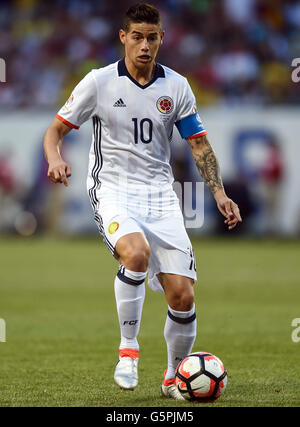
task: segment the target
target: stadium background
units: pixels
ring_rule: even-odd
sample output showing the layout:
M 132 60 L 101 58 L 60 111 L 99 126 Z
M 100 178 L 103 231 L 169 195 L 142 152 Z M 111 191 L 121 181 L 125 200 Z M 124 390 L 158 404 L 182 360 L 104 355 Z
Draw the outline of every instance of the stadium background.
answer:
M 187 76 L 195 92 L 201 115 L 218 156 L 228 193 L 239 202 L 245 220 L 239 232 L 256 235 L 275 234 L 294 236 L 299 235 L 300 193 L 298 189 L 298 161 L 300 150 L 296 136 L 299 132 L 300 84 L 291 82 L 292 59 L 299 56 L 300 33 L 300 7 L 298 1 L 236 0 L 213 1 L 203 0 L 169 0 L 158 3 L 162 13 L 166 36 L 159 55 L 159 61 Z M 1 83 L 0 98 L 0 165 L 1 212 L 0 227 L 1 232 L 15 232 L 16 227 L 21 234 L 42 233 L 94 233 L 95 228 L 90 216 L 90 209 L 84 186 L 87 164 L 87 155 L 91 139 L 91 124 L 84 126 L 80 132 L 72 132 L 65 146 L 65 156 L 72 162 L 73 174 L 68 191 L 52 186 L 47 180 L 41 146 L 43 134 L 56 112 L 64 103 L 79 80 L 92 68 L 98 68 L 122 57 L 123 51 L 117 36 L 127 2 L 62 0 L 53 2 L 28 0 L 1 2 L 0 24 L 1 32 L 0 55 L 7 63 L 7 82 Z M 175 132 L 173 156 L 175 179 L 180 182 L 200 180 L 187 146 Z M 223 228 L 208 191 L 205 196 L 205 221 L 198 233 L 213 234 L 222 232 Z M 52 206 L 50 216 L 45 206 Z
M 296 0 L 167 0 L 151 2 L 161 10 L 166 35 L 157 60 L 187 76 L 195 93 L 200 113 L 218 157 L 228 195 L 239 203 L 244 222 L 234 232 L 228 233 L 209 193 L 205 191 L 205 211 L 203 227 L 189 230 L 199 258 L 203 302 L 199 298 L 199 308 L 204 324 L 200 341 L 230 364 L 236 363 L 235 354 L 244 346 L 248 353 L 240 356 L 234 373 L 241 382 L 233 385 L 224 404 L 254 404 L 254 394 L 260 392 L 261 404 L 299 404 L 299 399 L 289 393 L 291 384 L 297 389 L 296 355 L 300 345 L 290 342 L 291 321 L 299 316 L 299 271 L 300 199 L 299 184 L 300 84 L 292 81 L 292 59 L 300 56 L 300 2 Z M 85 400 L 81 394 L 89 393 L 96 367 L 95 359 L 84 365 L 73 355 L 77 352 L 83 358 L 82 348 L 100 351 L 110 356 L 108 344 L 95 344 L 103 321 L 103 313 L 111 315 L 102 300 L 110 307 L 114 304 L 111 288 L 104 283 L 112 281 L 112 269 L 116 267 L 100 241 L 85 188 L 88 154 L 91 138 L 91 124 L 87 123 L 78 131 L 72 131 L 65 140 L 64 155 L 71 164 L 73 173 L 69 187 L 55 186 L 46 180 L 47 166 L 43 158 L 42 140 L 45 130 L 78 81 L 92 68 L 99 68 L 124 56 L 118 37 L 123 13 L 132 2 L 100 0 L 17 0 L 0 2 L 0 57 L 6 61 L 6 82 L 0 83 L 0 220 L 1 274 L 0 318 L 6 319 L 9 339 L 0 349 L 11 361 L 1 366 L 8 380 L 0 385 L 8 395 L 0 403 L 6 405 L 31 404 L 98 404 L 97 396 Z M 172 152 L 172 163 L 176 180 L 181 183 L 201 181 L 185 142 L 175 133 Z M 264 357 L 269 365 L 264 367 L 268 379 L 263 387 L 251 376 L 257 369 L 255 361 Z M 67 397 L 54 377 L 63 367 L 66 379 L 76 384 Z M 130 398 L 99 400 L 102 405 L 132 405 Z M 241 396 L 244 392 L 242 375 L 246 375 L 254 392 L 243 400 Z M 152 293 L 150 299 L 163 321 L 165 307 Z M 145 347 L 152 339 L 162 340 L 153 329 L 144 330 Z M 283 354 L 291 370 L 284 373 L 279 364 Z M 31 358 L 33 350 L 40 378 L 36 380 Z M 116 336 L 105 335 L 108 341 L 117 342 L 117 324 L 114 316 Z M 18 380 L 15 376 L 16 364 L 23 367 Z M 144 318 L 150 320 L 150 309 L 146 302 Z M 148 401 L 146 397 L 133 403 L 138 406 Z M 281 380 L 276 387 L 273 368 Z M 226 344 L 215 342 L 225 334 Z M 84 391 L 77 382 L 84 377 Z M 60 345 L 60 356 L 53 349 Z M 249 355 L 255 356 L 249 367 Z M 286 377 L 291 378 L 289 385 L 284 382 Z M 64 284 L 57 284 L 57 275 Z M 48 392 L 43 396 L 44 383 Z M 60 338 L 67 344 L 62 348 Z M 162 406 L 162 401 L 151 401 Z M 111 324 L 105 319 L 105 328 Z M 90 319 L 85 315 L 88 307 Z M 54 398 L 51 387 L 57 392 Z M 76 344 L 78 336 L 82 345 Z

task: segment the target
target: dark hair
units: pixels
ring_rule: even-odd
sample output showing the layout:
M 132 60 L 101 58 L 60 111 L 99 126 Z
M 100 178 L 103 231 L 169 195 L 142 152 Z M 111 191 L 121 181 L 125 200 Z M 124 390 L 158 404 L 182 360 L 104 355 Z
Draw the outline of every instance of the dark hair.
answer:
M 161 25 L 161 20 L 159 12 L 156 7 L 147 3 L 137 3 L 129 8 L 126 13 L 123 23 L 123 28 L 127 33 L 129 30 L 131 22 L 137 23 L 141 23 L 145 22 L 150 24 Z

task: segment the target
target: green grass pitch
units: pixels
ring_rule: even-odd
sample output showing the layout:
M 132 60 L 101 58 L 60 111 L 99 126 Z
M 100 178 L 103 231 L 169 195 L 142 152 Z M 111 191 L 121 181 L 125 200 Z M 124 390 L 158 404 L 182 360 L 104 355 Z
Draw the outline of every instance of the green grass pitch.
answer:
M 147 290 L 139 339 L 140 346 L 139 385 L 134 392 L 120 391 L 113 381 L 113 374 L 118 355 L 119 333 L 112 282 L 119 266 L 97 237 L 89 239 L 0 239 L 1 262 L 0 277 L 0 317 L 6 321 L 6 343 L 0 342 L 0 406 L 72 406 L 155 407 L 236 406 L 300 406 L 300 342 L 292 342 L 292 319 L 300 317 L 300 241 L 217 239 L 193 240 L 197 261 L 198 279 L 196 294 L 198 332 L 193 351 L 211 351 L 223 360 L 228 372 L 228 386 L 223 396 L 213 404 L 176 402 L 160 397 L 160 386 L 166 363 L 166 355 L 163 331 L 166 314 L 166 303 L 163 295 Z

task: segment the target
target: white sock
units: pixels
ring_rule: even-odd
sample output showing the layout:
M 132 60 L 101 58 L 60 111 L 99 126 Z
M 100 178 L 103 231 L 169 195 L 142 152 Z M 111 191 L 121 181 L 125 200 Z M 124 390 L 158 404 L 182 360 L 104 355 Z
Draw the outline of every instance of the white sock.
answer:
M 190 311 L 184 312 L 176 311 L 168 307 L 168 313 L 164 330 L 164 336 L 167 344 L 168 360 L 168 367 L 165 379 L 170 379 L 175 377 L 175 370 L 179 362 L 191 352 L 196 336 L 196 328 L 197 326 L 195 310 L 195 304 Z
M 143 306 L 145 295 L 145 280 L 147 273 L 145 272 L 134 272 L 125 268 L 124 266 L 120 265 L 119 271 L 115 279 L 114 285 L 116 302 L 121 334 L 120 349 L 129 348 L 139 350 L 139 346 L 137 338 L 139 332 Z

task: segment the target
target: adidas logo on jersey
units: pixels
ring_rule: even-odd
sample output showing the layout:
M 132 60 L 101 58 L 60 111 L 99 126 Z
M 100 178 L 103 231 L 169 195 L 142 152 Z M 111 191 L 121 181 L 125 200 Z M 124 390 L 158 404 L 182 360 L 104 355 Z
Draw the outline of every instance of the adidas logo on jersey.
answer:
M 126 105 L 123 101 L 121 97 L 119 100 L 115 102 L 113 106 L 116 107 L 126 107 Z

